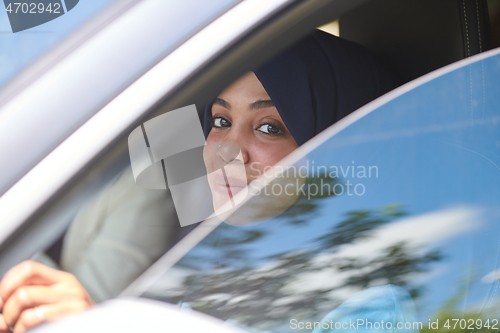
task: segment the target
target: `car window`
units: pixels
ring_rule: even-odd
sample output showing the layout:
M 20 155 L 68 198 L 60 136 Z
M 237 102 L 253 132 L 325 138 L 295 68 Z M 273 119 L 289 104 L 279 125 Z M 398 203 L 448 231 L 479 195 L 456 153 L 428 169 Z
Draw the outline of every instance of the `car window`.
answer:
M 214 230 L 190 251 L 143 293 L 143 297 L 158 299 L 212 315 L 251 331 L 284 332 L 338 329 L 347 323 L 351 329 L 389 329 L 389 323 L 413 332 L 475 330 L 489 333 L 499 329 L 500 305 L 500 245 L 498 241 L 500 188 L 500 112 L 500 53 L 496 51 L 449 67 L 404 86 L 361 109 L 314 138 L 286 161 L 278 177 L 262 189 L 222 224 L 201 225 L 198 229 Z M 292 207 L 274 219 L 262 222 L 255 210 L 267 211 L 287 189 L 280 186 L 287 172 L 305 173 L 308 182 L 287 188 L 302 192 Z M 180 248 L 165 255 L 163 272 L 185 251 Z M 136 293 L 149 284 L 154 274 L 136 285 Z M 238 226 L 238 220 L 245 220 L 246 225 Z

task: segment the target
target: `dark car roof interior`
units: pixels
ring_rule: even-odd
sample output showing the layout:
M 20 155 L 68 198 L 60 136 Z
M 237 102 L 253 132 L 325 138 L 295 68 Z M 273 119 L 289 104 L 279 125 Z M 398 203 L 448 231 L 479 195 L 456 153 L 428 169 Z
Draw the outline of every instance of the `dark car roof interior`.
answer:
M 490 22 L 486 0 L 372 0 L 364 3 L 339 18 L 340 36 L 366 46 L 397 73 L 402 81 L 406 82 L 451 63 L 487 50 L 492 47 Z

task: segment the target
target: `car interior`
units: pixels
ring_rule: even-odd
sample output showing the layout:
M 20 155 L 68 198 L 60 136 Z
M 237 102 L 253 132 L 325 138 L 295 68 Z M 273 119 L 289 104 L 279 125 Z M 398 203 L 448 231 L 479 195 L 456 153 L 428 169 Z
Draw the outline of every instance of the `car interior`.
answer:
M 261 64 L 317 27 L 331 27 L 333 22 L 338 22 L 340 37 L 365 46 L 393 70 L 403 84 L 444 66 L 499 46 L 500 5 L 494 0 L 362 0 L 327 1 L 298 2 L 272 17 L 257 29 L 250 31 L 224 50 L 218 56 L 157 103 L 156 107 L 143 116 L 142 122 L 185 105 L 196 104 L 201 120 L 204 103 L 243 73 Z M 180 228 L 168 193 L 139 191 L 130 196 L 142 198 L 138 208 L 117 200 L 122 194 L 113 192 L 133 186 L 129 164 L 127 144 L 128 132 L 124 134 L 81 173 L 7 241 L 0 248 L 5 259 L 0 264 L 2 273 L 15 263 L 35 254 L 32 258 L 55 267 L 67 270 L 78 276 L 97 302 L 118 296 L 124 289 L 176 243 L 192 230 L 193 226 Z M 113 216 L 112 210 L 122 210 L 122 215 L 115 213 L 114 221 L 130 220 L 141 221 L 169 221 L 161 225 L 153 224 L 154 228 L 137 237 L 142 232 L 132 222 L 126 234 L 121 238 L 119 229 L 124 225 L 104 225 L 103 211 Z M 29 244 L 29 238 L 44 228 L 51 239 L 50 244 L 43 252 Z M 98 265 L 79 266 L 74 264 L 87 257 L 100 257 Z M 115 261 L 115 267 L 106 269 L 106 260 Z M 139 215 L 141 209 L 149 212 L 150 216 Z M 106 251 L 115 252 L 107 256 Z
M 493 48 L 490 21 L 486 1 L 389 1 L 383 1 L 370 1 L 341 17 L 340 26 L 342 37 L 356 42 L 363 45 L 377 54 L 385 61 L 392 65 L 403 81 L 407 82 L 432 71 L 459 60 Z

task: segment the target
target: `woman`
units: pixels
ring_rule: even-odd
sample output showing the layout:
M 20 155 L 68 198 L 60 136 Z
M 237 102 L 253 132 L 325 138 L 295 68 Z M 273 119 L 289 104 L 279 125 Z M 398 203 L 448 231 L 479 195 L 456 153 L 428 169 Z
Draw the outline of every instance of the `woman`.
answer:
M 346 115 L 396 86 L 395 81 L 363 48 L 320 31 L 316 31 L 256 71 L 247 73 L 223 91 L 205 111 L 205 132 L 207 139 L 206 167 L 208 171 L 217 169 L 216 161 L 221 158 L 228 166 L 226 175 L 208 177 L 213 196 L 215 209 L 243 189 L 260 175 L 270 166 L 274 165 L 302 144 Z M 39 263 L 27 261 L 15 266 L 3 277 L 0 287 L 0 304 L 3 314 L 0 318 L 0 331 L 8 331 L 10 327 L 15 333 L 21 333 L 46 321 L 52 321 L 62 316 L 83 311 L 94 303 L 74 275 L 47 267 Z

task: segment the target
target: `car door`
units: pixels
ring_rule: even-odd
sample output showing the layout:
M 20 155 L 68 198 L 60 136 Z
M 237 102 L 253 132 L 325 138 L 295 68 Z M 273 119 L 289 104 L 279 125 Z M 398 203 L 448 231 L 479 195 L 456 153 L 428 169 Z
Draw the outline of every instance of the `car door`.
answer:
M 245 227 L 235 227 L 224 224 L 199 227 L 155 264 L 154 256 L 141 256 L 141 249 L 124 248 L 108 238 L 117 229 L 96 236 L 94 230 L 104 230 L 101 223 L 89 231 L 85 240 L 93 240 L 140 260 L 147 257 L 152 269 L 127 289 L 123 295 L 144 295 L 205 312 L 243 327 L 289 330 L 293 318 L 297 326 L 320 320 L 357 292 L 389 284 L 400 286 L 412 301 L 425 308 L 415 322 L 424 322 L 427 315 L 433 320 L 439 305 L 456 295 L 469 295 L 459 300 L 466 309 L 478 299 L 485 305 L 479 313 L 487 318 L 496 301 L 495 258 L 482 262 L 478 271 L 488 282 L 477 293 L 473 287 L 473 267 L 477 261 L 477 248 L 486 253 L 497 253 L 498 246 L 490 236 L 495 230 L 495 218 L 488 215 L 495 201 L 498 178 L 488 167 L 496 164 L 492 146 L 497 144 L 495 112 L 496 57 L 473 59 L 406 86 L 362 109 L 314 139 L 283 165 L 289 166 L 304 158 L 310 161 L 311 181 L 305 199 L 277 219 Z M 0 199 L 5 226 L 1 266 L 4 271 L 16 263 L 49 246 L 74 220 L 95 221 L 99 219 L 84 219 L 102 204 L 111 208 L 109 191 L 128 188 L 135 198 L 147 198 L 130 181 L 122 187 L 129 165 L 126 136 L 145 120 L 195 101 L 203 101 L 243 72 L 269 57 L 322 21 L 323 4 L 319 2 L 264 2 L 237 5 L 177 48 L 138 80 L 129 85 L 45 158 Z M 179 226 L 156 224 L 164 218 L 161 212 L 151 218 L 139 215 L 142 231 L 160 235 Z M 255 45 L 268 46 L 298 17 L 315 19 L 288 33 L 257 58 L 251 51 Z M 466 289 L 452 287 L 458 271 L 465 270 Z M 111 284 L 118 279 L 124 266 L 115 266 L 109 273 Z M 466 176 L 473 170 L 481 170 L 482 180 L 476 184 Z M 137 234 L 136 224 L 120 230 L 132 240 Z M 346 9 L 346 3 L 332 2 L 333 17 Z M 444 279 L 431 279 L 438 266 L 448 273 Z M 81 253 L 101 259 L 99 251 L 86 247 Z M 446 172 L 458 165 L 464 166 L 458 177 Z M 425 288 L 443 291 L 442 297 L 432 298 L 433 292 L 424 293 Z M 161 202 L 165 192 L 147 192 Z M 143 212 L 151 212 L 146 199 L 140 206 Z M 101 271 L 91 264 L 84 267 L 86 272 Z M 480 218 L 483 222 L 475 230 L 471 225 Z M 462 258 L 468 258 L 463 267 L 456 263 Z M 439 265 L 449 257 L 449 267 Z M 227 30 L 229 23 L 235 23 L 235 29 Z M 457 244 L 465 244 L 463 250 L 456 250 Z M 154 286 L 150 283 L 165 274 Z M 478 157 L 468 159 L 466 152 Z M 477 212 L 487 211 L 486 218 Z M 485 192 L 474 192 L 479 187 Z

